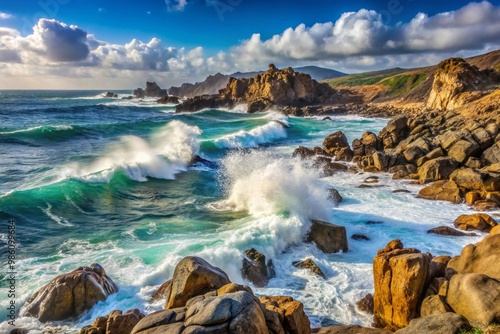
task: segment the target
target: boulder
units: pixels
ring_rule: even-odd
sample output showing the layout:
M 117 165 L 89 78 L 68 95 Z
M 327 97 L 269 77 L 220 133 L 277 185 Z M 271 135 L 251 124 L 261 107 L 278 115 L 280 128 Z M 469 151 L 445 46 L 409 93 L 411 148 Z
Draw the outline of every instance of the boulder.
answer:
M 494 219 L 490 216 L 486 214 L 474 214 L 470 215 L 461 215 L 454 221 L 454 225 L 461 230 L 477 230 L 488 233 L 494 226 L 498 225 Z
M 467 205 L 471 206 L 476 202 L 481 199 L 481 193 L 476 191 L 470 191 L 472 192 L 467 192 L 465 196 L 465 201 Z
M 420 183 L 422 184 L 435 181 L 444 180 L 448 179 L 451 175 L 456 169 L 458 165 L 454 159 L 447 157 L 442 157 L 432 160 L 428 161 L 421 166 L 418 170 L 418 174 Z
M 398 115 L 390 120 L 386 126 L 378 135 L 382 143 L 384 149 L 388 149 L 396 147 L 399 143 L 409 135 L 410 131 L 408 124 L 408 117 L 402 115 Z
M 345 135 L 342 131 L 338 131 L 331 134 L 326 137 L 323 142 L 323 147 L 325 152 L 330 155 L 335 156 L 338 160 L 342 157 L 347 158 L 343 160 L 351 160 L 353 155 L 352 151 L 350 149 L 349 144 Z M 351 159 L 347 159 L 350 156 Z
M 135 98 L 139 98 L 141 99 L 145 97 L 146 95 L 145 96 L 145 91 L 141 88 L 137 88 L 137 89 L 133 91 L 133 94 Z
M 300 269 L 306 269 L 310 271 L 320 277 L 324 279 L 326 279 L 326 277 L 323 272 L 315 262 L 309 258 L 308 259 L 301 261 L 296 261 L 292 263 L 292 265 Z
M 180 102 L 178 97 L 166 94 L 167 95 L 165 95 L 156 101 L 157 103 L 162 104 L 179 104 Z
M 265 287 L 271 278 L 275 277 L 274 267 L 272 261 L 273 260 L 266 261 L 265 255 L 262 254 L 253 248 L 245 251 L 245 256 L 243 260 L 242 275 L 243 278 L 252 283 L 257 287 Z
M 388 334 L 393 333 L 382 329 L 363 327 L 356 325 L 346 325 L 344 326 L 337 326 L 323 327 L 316 330 L 311 333 L 326 334 Z
M 446 236 L 453 236 L 457 237 L 464 236 L 475 236 L 475 234 L 468 234 L 446 226 L 438 226 L 440 227 L 433 228 L 427 231 L 427 233 L 434 234 L 436 234 Z
M 341 203 L 343 199 L 339 191 L 334 188 L 330 188 L 329 190 L 328 188 L 328 198 L 333 202 L 335 206 L 338 206 L 340 202 Z
M 304 311 L 303 304 L 297 301 L 293 300 L 293 298 L 286 296 L 261 296 L 258 300 L 262 303 L 266 310 L 278 316 L 278 318 L 283 319 L 283 328 L 285 333 L 294 334 L 308 334 L 311 332 L 309 319 Z M 251 333 L 250 331 L 245 333 Z
M 336 225 L 321 221 L 317 220 L 313 220 L 311 223 L 311 227 L 306 237 L 306 242 L 314 242 L 318 248 L 325 253 L 335 253 L 340 251 L 347 252 L 348 248 L 347 236 L 345 227 Z
M 170 279 L 162 284 L 155 292 L 152 296 L 151 299 L 153 301 L 165 298 L 170 295 L 170 290 L 172 282 L 172 280 Z
M 148 97 L 162 97 L 168 94 L 166 89 L 161 89 L 156 82 L 148 82 L 146 83 L 145 96 Z
M 461 139 L 452 146 L 448 152 L 448 156 L 461 163 L 465 163 L 469 157 L 473 156 L 480 152 L 480 147 L 475 141 L 471 139 L 471 141 L 467 140 Z
M 89 334 L 93 333 L 100 334 L 130 334 L 132 330 L 137 324 L 144 316 L 138 309 L 133 309 L 124 313 L 121 311 L 113 311 L 106 316 L 97 318 L 92 325 L 84 327 L 80 332 L 80 334 Z
M 196 257 L 186 257 L 178 263 L 174 271 L 169 295 L 166 298 L 165 309 L 171 309 L 184 306 L 190 298 L 212 291 L 216 290 L 230 282 L 228 276 L 220 269 L 211 265 L 203 259 Z
M 500 207 L 496 202 L 489 200 L 481 200 L 474 202 L 473 208 L 477 211 L 491 211 L 499 209 Z
M 485 177 L 485 175 L 475 169 L 467 168 L 463 168 L 454 171 L 450 176 L 450 180 L 454 182 L 461 188 L 465 190 L 480 190 L 483 188 L 483 184 Z
M 463 248 L 460 256 L 454 257 L 449 261 L 446 271 L 446 275 L 449 279 L 455 273 L 463 274 L 468 273 L 476 273 L 483 274 L 495 279 L 500 280 L 500 266 L 498 265 L 500 262 L 500 234 L 490 234 L 482 240 L 474 245 L 468 245 Z
M 446 181 L 438 181 L 420 190 L 416 197 L 431 200 L 440 200 L 447 201 L 458 204 L 462 202 L 461 192 L 457 185 L 452 181 Z
M 466 332 L 472 328 L 467 320 L 467 319 L 460 315 L 455 313 L 448 312 L 446 313 L 436 314 L 425 317 L 412 320 L 408 327 L 396 331 L 397 334 L 422 334 L 426 333 L 439 334 L 461 334 Z
M 489 148 L 485 150 L 481 156 L 481 160 L 484 166 L 485 165 L 489 165 L 493 164 L 500 163 L 500 141 L 497 141 L 494 145 Z
M 445 298 L 437 294 L 436 295 L 428 296 L 423 300 L 420 309 L 420 317 L 424 318 L 425 317 L 435 314 L 447 313 L 452 311 L 445 301 Z
M 370 238 L 365 235 L 361 234 L 354 234 L 350 237 L 354 240 L 361 241 L 370 241 Z
M 417 309 L 421 299 L 426 283 L 430 259 L 428 255 L 422 253 L 416 249 L 408 248 L 402 248 L 402 243 L 398 240 L 392 240 L 384 249 L 379 251 L 373 262 L 374 282 L 375 289 L 374 298 L 374 323 L 376 327 L 392 330 L 396 330 L 407 326 L 411 320 L 417 316 Z
M 89 267 L 80 267 L 69 273 L 58 276 L 40 289 L 24 304 L 20 311 L 20 316 L 24 316 L 35 317 L 42 322 L 64 320 L 82 315 L 100 301 L 104 301 L 110 295 L 118 291 L 118 287 L 106 273 L 104 269 L 98 264 L 93 264 Z
M 370 294 L 368 294 L 356 303 L 356 305 L 358 308 L 360 310 L 366 313 L 370 314 L 374 314 L 374 300 L 373 295 L 369 293 Z
M 316 156 L 316 152 L 315 151 L 310 149 L 303 146 L 300 146 L 296 149 L 295 149 L 292 155 L 292 157 L 299 157 L 302 159 L 310 158 Z
M 491 324 L 500 322 L 500 281 L 482 274 L 471 273 L 467 274 L 458 274 L 453 276 L 450 280 L 447 297 L 447 302 L 455 312 L 464 316 L 473 324 L 485 327 Z

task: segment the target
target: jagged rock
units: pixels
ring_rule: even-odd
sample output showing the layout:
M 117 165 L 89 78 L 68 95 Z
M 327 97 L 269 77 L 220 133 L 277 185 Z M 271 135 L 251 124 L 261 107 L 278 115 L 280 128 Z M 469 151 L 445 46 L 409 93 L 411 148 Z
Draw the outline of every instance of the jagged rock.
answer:
M 467 234 L 463 232 L 454 229 L 446 226 L 442 226 L 434 228 L 433 228 L 427 231 L 427 233 L 448 236 L 458 236 L 456 237 L 465 236 L 475 236 L 475 234 Z
M 380 132 L 378 136 L 382 142 L 384 149 L 388 149 L 396 147 L 401 141 L 407 137 L 410 131 L 408 124 L 408 117 L 401 115 L 399 115 L 390 120 L 384 129 Z
M 336 225 L 316 220 L 311 221 L 311 227 L 306 237 L 306 242 L 314 242 L 318 248 L 325 253 L 335 253 L 340 251 L 347 252 L 348 248 L 347 236 L 345 227 Z
M 258 287 L 265 287 L 271 278 L 275 277 L 274 268 L 272 260 L 266 261 L 265 255 L 262 254 L 253 248 L 245 251 L 245 256 L 243 260 L 242 277 L 252 283 Z
M 179 102 L 180 102 L 178 97 L 166 94 L 167 95 L 165 95 L 156 101 L 157 103 L 162 104 L 179 104 Z
M 461 334 L 471 329 L 469 322 L 461 315 L 449 312 L 447 313 L 436 314 L 421 318 L 415 319 L 411 321 L 408 327 L 399 330 L 394 333 L 398 334 L 421 334 L 425 333 L 440 334 Z
M 379 251 L 373 262 L 374 280 L 375 291 L 374 296 L 374 322 L 376 327 L 394 330 L 407 326 L 411 320 L 417 316 L 417 310 L 426 282 L 430 260 L 428 255 L 420 253 L 420 251 L 410 248 L 404 249 L 400 240 L 392 240 L 384 249 Z
M 132 330 L 137 324 L 144 316 L 138 309 L 133 309 L 124 313 L 118 310 L 112 312 L 106 316 L 97 318 L 92 325 L 84 327 L 80 330 L 80 334 L 90 334 L 94 333 L 99 334 L 130 334 Z
M 324 279 L 326 279 L 326 277 L 323 272 L 315 262 L 309 258 L 308 259 L 301 261 L 296 261 L 292 263 L 292 265 L 300 269 L 305 269 L 310 270 L 310 271 Z
M 166 89 L 162 89 L 155 83 L 157 82 L 148 82 L 146 83 L 145 96 L 148 97 L 162 97 L 168 94 Z
M 472 90 L 481 79 L 479 71 L 476 67 L 471 65 L 461 58 L 452 58 L 442 61 L 438 66 L 438 68 L 434 75 L 434 79 L 433 86 L 427 104 L 427 108 L 431 109 L 446 110 L 451 110 L 462 106 L 469 101 L 461 97 L 461 93 L 468 90 Z
M 500 281 L 482 274 L 469 273 L 471 274 L 458 274 L 453 276 L 450 280 L 447 297 L 447 302 L 455 312 L 464 316 L 473 324 L 478 324 L 482 326 L 487 326 L 500 321 Z
M 137 88 L 137 89 L 133 91 L 133 94 L 135 98 L 141 98 L 141 99 L 145 97 L 146 95 L 145 96 L 145 91 L 141 88 Z
M 104 94 L 104 97 L 109 98 L 116 98 L 119 96 L 115 93 L 111 92 L 108 92 Z
M 448 179 L 458 166 L 458 165 L 454 159 L 446 157 L 443 157 L 428 161 L 421 166 L 418 170 L 419 180 L 421 184 Z
M 305 313 L 303 308 L 303 304 L 297 301 L 293 300 L 293 298 L 286 296 L 261 296 L 258 300 L 262 303 L 266 310 L 275 314 L 282 320 L 285 333 L 296 334 L 310 334 L 310 323 L 309 319 Z
M 319 328 L 317 331 L 313 331 L 312 333 L 325 334 L 389 334 L 393 332 L 380 329 L 373 328 L 363 327 L 356 325 L 346 325 L 344 326 L 332 326 Z
M 490 216 L 486 214 L 474 214 L 470 215 L 461 215 L 454 221 L 454 225 L 461 230 L 477 230 L 488 233 L 493 227 L 497 225 L 496 221 Z
M 458 204 L 462 202 L 461 192 L 457 185 L 452 181 L 438 181 L 420 190 L 416 197 L 431 200 L 442 200 L 447 201 Z
M 471 140 L 472 141 L 464 140 L 459 140 L 452 146 L 448 152 L 448 156 L 461 163 L 465 163 L 469 157 L 473 156 L 479 152 L 480 152 L 480 147 L 475 141 Z
M 362 311 L 369 314 L 373 314 L 374 312 L 374 300 L 373 295 L 369 293 L 370 294 L 368 294 L 356 303 L 357 307 Z
M 482 240 L 474 245 L 468 245 L 463 248 L 460 256 L 453 257 L 449 262 L 446 271 L 446 277 L 449 278 L 456 273 L 462 274 L 469 273 L 476 273 L 483 274 L 495 279 L 500 280 L 500 266 L 497 264 L 500 263 L 500 234 L 490 234 Z
M 295 149 L 292 155 L 292 157 L 299 157 L 302 159 L 310 158 L 316 156 L 316 152 L 314 150 L 307 148 L 303 146 L 300 146 L 296 149 Z
M 178 263 L 174 271 L 170 292 L 166 299 L 165 309 L 170 309 L 185 306 L 187 301 L 193 297 L 212 291 L 216 290 L 230 282 L 228 276 L 220 269 L 211 265 L 203 259 L 196 257 L 186 257 Z
M 326 153 L 330 155 L 335 156 L 339 161 L 340 159 L 349 161 L 352 160 L 353 153 L 350 149 L 347 139 L 344 133 L 340 131 L 331 134 L 327 136 L 323 142 L 323 147 Z
M 348 170 L 348 168 L 345 164 L 332 161 L 332 157 L 317 156 L 314 161 L 313 167 L 317 168 L 323 171 L 323 176 L 328 177 L 333 175 L 337 173 L 338 172 L 344 172 Z
M 20 311 L 20 316 L 26 316 L 35 317 L 42 322 L 64 320 L 82 315 L 100 301 L 104 301 L 110 295 L 118 291 L 118 288 L 102 267 L 98 264 L 93 264 L 89 267 L 80 267 L 69 273 L 58 276 L 49 283 L 37 291 L 23 306 Z

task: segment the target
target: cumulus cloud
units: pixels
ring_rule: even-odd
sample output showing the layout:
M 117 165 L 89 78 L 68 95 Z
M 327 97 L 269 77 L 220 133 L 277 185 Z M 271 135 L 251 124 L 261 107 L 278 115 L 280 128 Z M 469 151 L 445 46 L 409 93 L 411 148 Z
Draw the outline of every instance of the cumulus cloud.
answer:
M 13 17 L 13 15 L 9 14 L 10 13 L 0 12 L 0 19 L 9 19 Z
M 245 62 L 251 62 L 262 57 L 267 60 L 288 60 L 292 61 L 301 60 L 328 60 L 334 58 L 340 59 L 348 57 L 379 56 L 398 54 L 414 54 L 426 52 L 455 52 L 461 50 L 480 50 L 492 43 L 500 46 L 500 7 L 496 7 L 486 1 L 478 3 L 471 3 L 456 11 L 443 13 L 430 17 L 426 14 L 420 13 L 408 23 L 404 24 L 400 23 L 393 26 L 385 25 L 383 15 L 373 10 L 362 9 L 357 12 L 344 13 L 336 22 L 318 23 L 309 28 L 302 24 L 294 28 L 290 28 L 279 34 L 267 40 L 262 40 L 260 34 L 256 34 L 232 50 L 235 59 Z

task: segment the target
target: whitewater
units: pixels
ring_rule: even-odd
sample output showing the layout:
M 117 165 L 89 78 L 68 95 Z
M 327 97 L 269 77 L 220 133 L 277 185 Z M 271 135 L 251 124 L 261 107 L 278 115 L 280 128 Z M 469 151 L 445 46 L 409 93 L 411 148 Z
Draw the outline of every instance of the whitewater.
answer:
M 319 147 L 326 135 L 341 130 L 352 141 L 366 131 L 379 132 L 388 120 L 353 116 L 332 116 L 331 119 L 287 117 L 277 113 L 247 114 L 240 110 L 210 110 L 189 114 L 176 114 L 174 106 L 156 104 L 154 100 L 127 100 L 104 98 L 99 92 L 77 91 L 1 91 L 0 96 L 0 220 L 5 227 L 9 219 L 15 219 L 19 244 L 18 257 L 17 310 L 38 289 L 58 275 L 95 262 L 101 264 L 121 289 L 78 319 L 41 324 L 35 319 L 17 318 L 16 325 L 41 333 L 55 327 L 62 333 L 72 333 L 114 310 L 138 308 L 146 314 L 161 309 L 164 301 L 150 302 L 151 296 L 158 287 L 172 276 L 176 264 L 186 255 L 198 256 L 223 269 L 234 283 L 248 284 L 240 275 L 244 250 L 254 248 L 273 261 L 277 276 L 264 288 L 253 288 L 257 295 L 289 295 L 302 302 L 313 326 L 340 324 L 371 325 L 371 317 L 357 309 L 354 303 L 373 290 L 372 259 L 391 239 L 400 238 L 406 246 L 437 255 L 458 255 L 465 245 L 480 240 L 483 236 L 458 238 L 426 234 L 427 229 L 443 225 L 451 227 L 457 215 L 471 212 L 467 206 L 419 199 L 415 197 L 421 187 L 404 180 L 394 180 L 387 174 L 341 172 L 327 177 L 308 163 L 291 155 L 298 146 Z M 303 241 L 313 218 L 346 226 L 350 250 L 345 253 L 325 254 Z M 326 275 L 326 280 L 293 266 L 291 262 L 312 258 Z M 7 330 L 6 311 L 9 301 L 2 297 L 0 306 L 0 333 Z M 330 188 L 338 189 L 344 200 L 337 206 L 329 198 Z M 2 255 L 6 249 L 7 233 L 6 226 L 0 233 Z M 380 182 L 361 188 L 367 178 L 376 175 Z M 359 241 L 349 238 L 355 233 L 367 236 L 371 240 Z M 7 278 L 3 271 L 0 276 L 3 287 Z

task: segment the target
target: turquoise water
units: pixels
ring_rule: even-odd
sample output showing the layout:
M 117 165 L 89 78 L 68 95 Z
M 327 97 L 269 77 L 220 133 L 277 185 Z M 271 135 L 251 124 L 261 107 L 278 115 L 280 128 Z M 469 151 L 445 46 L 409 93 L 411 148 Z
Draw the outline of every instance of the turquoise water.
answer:
M 326 178 L 305 162 L 290 157 L 295 147 L 321 145 L 323 138 L 331 132 L 343 130 L 351 142 L 365 131 L 379 132 L 388 120 L 356 117 L 334 117 L 329 121 L 313 118 L 288 118 L 273 112 L 251 115 L 238 111 L 211 110 L 190 114 L 175 114 L 173 106 L 158 105 L 152 100 L 127 100 L 103 98 L 100 92 L 77 91 L 33 92 L 3 91 L 0 95 L 0 220 L 5 228 L 0 233 L 3 243 L 7 238 L 7 219 L 17 220 L 18 252 L 17 308 L 40 287 L 58 275 L 95 262 L 100 263 L 120 287 L 120 291 L 79 319 L 45 325 L 59 327 L 61 331 L 70 333 L 112 310 L 137 307 L 147 312 L 162 308 L 162 302 L 149 303 L 150 296 L 156 287 L 171 277 L 176 263 L 184 256 L 197 255 L 224 269 L 235 282 L 243 283 L 240 275 L 242 252 L 252 246 L 274 260 L 278 275 L 265 289 L 254 289 L 259 294 L 291 295 L 304 303 L 313 325 L 344 323 L 370 324 L 370 317 L 355 310 L 354 302 L 373 289 L 371 263 L 376 251 L 392 239 L 399 238 L 407 245 L 438 255 L 459 253 L 462 246 L 478 238 L 451 238 L 426 235 L 426 229 L 441 225 L 451 226 L 456 216 L 469 210 L 466 206 L 415 199 L 419 187 L 404 181 L 392 181 L 389 175 L 380 174 L 380 187 L 365 189 L 357 188 L 369 174 L 342 173 Z M 349 235 L 361 232 L 372 239 L 367 242 L 350 240 L 350 251 L 344 254 L 323 254 L 313 246 L 301 242 L 313 217 L 346 226 Z M 312 257 L 327 275 L 327 280 L 322 280 L 292 266 L 290 262 Z M 346 200 L 337 208 L 328 200 L 327 189 L 334 186 Z M 18 319 L 18 324 L 36 330 L 43 326 L 31 319 Z M 8 299 L 1 297 L 0 322 L 5 320 Z M 192 155 L 199 155 L 210 162 L 190 164 Z M 410 193 L 391 193 L 395 189 L 407 189 Z M 4 288 L 6 281 L 3 269 L 0 277 Z M 366 221 L 379 221 L 384 223 L 371 225 Z M 5 321 L 0 330 L 8 328 Z

